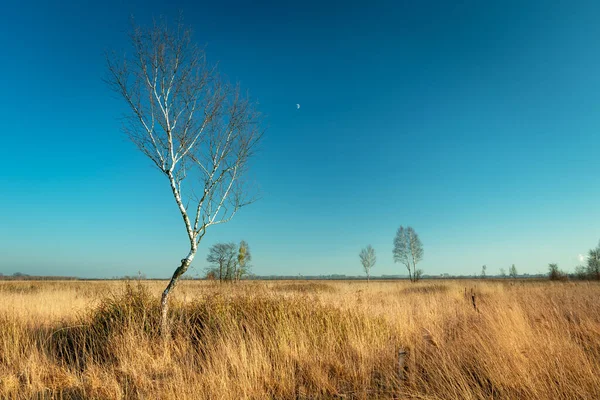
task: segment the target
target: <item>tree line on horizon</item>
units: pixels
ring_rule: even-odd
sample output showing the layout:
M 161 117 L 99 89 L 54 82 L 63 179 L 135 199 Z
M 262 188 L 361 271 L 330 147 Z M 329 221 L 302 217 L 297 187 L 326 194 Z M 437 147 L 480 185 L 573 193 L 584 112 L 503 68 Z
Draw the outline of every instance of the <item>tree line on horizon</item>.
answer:
M 405 265 L 407 269 L 410 282 L 418 282 L 423 276 L 423 270 L 416 268 L 417 263 L 423 259 L 424 252 L 422 243 L 414 228 L 400 226 L 394 239 L 393 258 L 395 263 L 399 262 Z M 577 265 L 573 274 L 566 273 L 559 269 L 558 264 L 554 263 L 548 264 L 548 276 L 550 280 L 565 280 L 571 277 L 582 280 L 600 280 L 600 240 L 598 244 L 595 248 L 589 250 L 585 265 Z M 367 281 L 370 282 L 371 271 L 377 260 L 375 249 L 369 244 L 359 252 L 359 258 L 367 277 Z M 516 266 L 512 264 L 507 274 L 504 268 L 500 268 L 499 277 L 504 278 L 509 277 L 515 279 L 519 276 Z M 483 264 L 480 276 L 483 280 L 488 277 L 487 272 L 487 265 Z M 443 273 L 441 276 L 448 275 Z
M 554 263 L 550 263 L 548 266 L 548 275 L 551 280 L 565 280 L 570 277 L 582 280 L 600 280 L 600 240 L 597 246 L 589 250 L 586 259 L 585 264 L 576 266 L 573 273 L 569 274 L 559 269 L 558 264 Z

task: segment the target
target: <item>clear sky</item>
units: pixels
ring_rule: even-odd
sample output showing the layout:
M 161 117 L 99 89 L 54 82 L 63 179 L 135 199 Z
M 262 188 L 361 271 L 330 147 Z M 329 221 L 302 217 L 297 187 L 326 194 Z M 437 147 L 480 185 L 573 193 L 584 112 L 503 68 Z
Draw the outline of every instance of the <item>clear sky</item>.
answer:
M 7 0 L 0 4 L 0 77 L 0 159 L 0 272 L 107 277 L 141 272 L 150 277 L 168 277 L 188 251 L 185 231 L 166 181 L 121 133 L 119 117 L 127 108 L 103 83 L 105 50 L 126 51 L 130 14 L 142 25 L 161 15 L 174 19 L 181 10 L 198 43 L 205 44 L 209 60 L 220 63 L 221 71 L 250 91 L 267 117 L 267 133 L 251 174 L 261 187 L 262 200 L 242 210 L 231 223 L 209 229 L 190 273 L 204 269 L 207 247 L 219 241 L 248 241 L 253 252 L 255 274 L 362 274 L 358 254 L 361 248 L 372 243 L 379 257 L 373 275 L 404 273 L 404 267 L 392 262 L 392 240 L 399 225 L 412 225 L 421 236 L 426 254 L 420 266 L 427 273 L 473 274 L 486 264 L 490 275 L 514 263 L 520 273 L 545 272 L 549 261 L 571 271 L 580 255 L 599 242 L 600 223 L 600 2 L 554 1 L 355 1 L 214 1 L 160 2 L 144 1 L 60 2 Z

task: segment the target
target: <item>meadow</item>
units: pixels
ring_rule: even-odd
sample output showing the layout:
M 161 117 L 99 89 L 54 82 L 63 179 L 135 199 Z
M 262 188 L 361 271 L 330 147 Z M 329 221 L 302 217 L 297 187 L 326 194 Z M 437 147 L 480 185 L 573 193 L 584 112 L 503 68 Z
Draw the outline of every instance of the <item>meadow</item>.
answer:
M 171 332 L 166 340 L 159 334 L 159 296 L 166 283 L 161 281 L 0 281 L 0 398 L 11 399 L 347 399 L 600 399 L 600 284 L 593 282 L 560 282 L 505 280 L 436 280 L 412 284 L 406 281 L 253 281 L 222 285 L 205 281 L 182 281 L 177 288 L 170 314 Z

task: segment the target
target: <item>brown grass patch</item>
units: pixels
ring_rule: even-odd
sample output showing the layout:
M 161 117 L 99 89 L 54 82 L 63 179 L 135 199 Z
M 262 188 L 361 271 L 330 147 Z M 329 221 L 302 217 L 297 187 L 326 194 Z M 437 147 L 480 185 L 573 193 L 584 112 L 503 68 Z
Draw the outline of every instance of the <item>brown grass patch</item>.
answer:
M 89 307 L 66 310 L 55 320 L 56 308 L 49 309 L 47 319 L 40 319 L 44 309 L 32 308 L 27 300 L 55 298 L 66 303 L 83 295 L 80 282 L 66 283 L 61 287 L 39 282 L 39 291 L 0 290 L 0 299 L 23 299 L 23 303 L 0 302 L 0 398 L 129 399 L 145 398 L 210 399 L 318 398 L 373 399 L 412 398 L 443 399 L 548 399 L 600 398 L 600 314 L 597 303 L 600 285 L 587 283 L 527 283 L 512 285 L 494 282 L 443 281 L 412 285 L 406 282 L 256 282 L 233 285 L 217 285 L 200 282 L 182 282 L 171 309 L 172 339 L 163 341 L 158 332 L 158 295 L 163 282 L 133 283 L 104 283 L 107 294 L 90 301 Z M 482 299 L 476 312 L 464 292 L 465 285 Z M 400 379 L 397 353 L 401 350 L 408 352 Z

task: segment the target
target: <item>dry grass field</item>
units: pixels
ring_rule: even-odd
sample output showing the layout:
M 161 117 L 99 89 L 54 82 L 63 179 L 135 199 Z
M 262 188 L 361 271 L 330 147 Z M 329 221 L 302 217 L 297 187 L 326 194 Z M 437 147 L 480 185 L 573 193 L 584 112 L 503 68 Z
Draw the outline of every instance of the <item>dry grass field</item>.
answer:
M 235 285 L 184 281 L 178 286 L 171 311 L 172 331 L 170 340 L 163 340 L 158 333 L 158 297 L 165 282 L 0 281 L 0 397 L 10 399 L 50 398 L 65 399 L 301 399 L 600 399 L 600 285 L 586 282 L 427 281 L 416 284 L 405 282 L 245 282 Z M 406 352 L 401 369 L 398 353 Z M 475 310 L 470 292 L 475 293 Z

